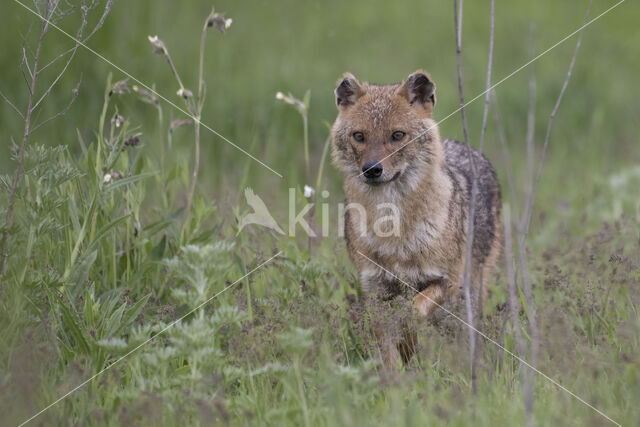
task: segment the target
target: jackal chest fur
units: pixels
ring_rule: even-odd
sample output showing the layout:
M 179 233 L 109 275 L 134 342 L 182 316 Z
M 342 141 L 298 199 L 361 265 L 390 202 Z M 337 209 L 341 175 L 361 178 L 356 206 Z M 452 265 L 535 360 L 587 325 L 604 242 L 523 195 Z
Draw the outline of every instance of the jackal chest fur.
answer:
M 356 182 L 347 181 L 345 188 L 348 204 L 345 226 L 345 234 L 351 256 L 360 273 L 361 284 L 366 292 L 404 293 L 422 289 L 433 280 L 447 278 L 458 273 L 462 250 L 461 245 L 456 244 L 458 227 L 464 228 L 464 224 L 460 221 L 461 213 L 450 212 L 449 206 L 453 203 L 452 184 L 440 170 L 432 170 L 417 178 L 406 172 L 400 180 L 382 188 L 364 188 Z M 396 286 L 400 283 L 412 287 L 407 289 Z M 372 261 L 382 267 L 375 266 Z

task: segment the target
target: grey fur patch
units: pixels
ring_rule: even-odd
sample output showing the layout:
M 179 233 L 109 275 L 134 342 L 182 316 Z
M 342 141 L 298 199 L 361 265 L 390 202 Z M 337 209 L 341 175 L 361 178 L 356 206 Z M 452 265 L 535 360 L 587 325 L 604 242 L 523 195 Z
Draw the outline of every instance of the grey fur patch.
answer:
M 472 149 L 471 154 L 477 170 L 477 184 L 478 192 L 476 196 L 476 209 L 474 219 L 474 236 L 472 250 L 473 258 L 482 264 L 489 255 L 497 237 L 495 220 L 500 211 L 500 187 L 495 170 L 485 156 Z M 460 174 L 465 179 L 465 202 L 470 203 L 471 198 L 473 174 L 471 160 L 468 155 L 466 144 L 450 139 L 444 139 L 443 144 L 447 166 Z M 495 206 L 496 213 L 492 212 Z

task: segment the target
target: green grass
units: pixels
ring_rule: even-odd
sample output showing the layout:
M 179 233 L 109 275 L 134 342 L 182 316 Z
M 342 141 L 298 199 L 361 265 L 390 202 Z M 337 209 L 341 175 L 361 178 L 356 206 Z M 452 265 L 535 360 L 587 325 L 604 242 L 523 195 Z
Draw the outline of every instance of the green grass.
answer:
M 314 183 L 334 109 L 332 92 L 336 78 L 346 69 L 370 81 L 398 81 L 417 68 L 429 69 L 438 87 L 437 120 L 457 107 L 452 6 L 414 1 L 391 9 L 387 2 L 306 2 L 284 1 L 250 4 L 220 1 L 215 7 L 235 20 L 227 35 L 211 34 L 207 44 L 207 97 L 202 120 L 284 175 L 282 180 L 203 129 L 203 160 L 193 209 L 185 224 L 183 212 L 193 153 L 192 128 L 176 129 L 169 147 L 165 127 L 180 114 L 164 103 L 161 133 L 156 110 L 132 94 L 103 96 L 121 76 L 87 52 L 82 52 L 41 116 L 60 109 L 81 70 L 84 75 L 81 95 L 71 112 L 31 136 L 15 216 L 10 232 L 8 269 L 0 294 L 0 424 L 11 425 L 22 422 L 116 361 L 112 367 L 36 418 L 34 423 L 85 425 L 174 424 L 373 425 L 521 425 L 524 419 L 520 364 L 490 342 L 480 341 L 478 394 L 471 393 L 467 330 L 451 317 L 419 326 L 419 354 L 394 378 L 384 378 L 355 273 L 338 233 L 313 241 L 312 255 L 300 228 L 295 239 L 249 227 L 237 234 L 237 218 L 248 210 L 241 191 L 250 185 L 267 203 L 278 220 L 287 217 L 289 186 L 300 190 L 306 184 L 302 121 L 294 109 L 275 100 L 277 90 L 301 96 L 311 88 L 309 115 L 311 176 Z M 638 116 L 640 104 L 634 90 L 640 52 L 636 3 L 627 2 L 587 30 L 573 77 L 556 121 L 534 215 L 528 250 L 542 340 L 537 368 L 624 426 L 640 423 L 640 242 Z M 146 35 L 157 33 L 167 45 L 189 89 L 196 85 L 199 31 L 211 5 L 197 1 L 176 13 L 173 1 L 118 3 L 91 46 L 178 103 L 175 84 L 162 58 L 152 53 Z M 495 81 L 526 61 L 529 21 L 537 23 L 536 47 L 539 52 L 579 26 L 587 5 L 545 3 L 497 5 Z M 500 86 L 497 95 L 516 177 L 516 200 L 509 200 L 505 175 L 506 163 L 491 119 L 485 147 L 500 176 L 506 198 L 514 208 L 522 199 L 528 75 L 527 70 Z M 534 409 L 538 425 L 607 425 L 606 419 L 538 375 Z M 486 3 L 465 2 L 464 63 L 467 99 L 484 90 L 488 18 Z M 24 100 L 25 89 L 19 69 L 20 34 L 34 22 L 19 5 L 9 3 L 1 7 L 11 19 L 0 30 L 6 45 L 0 57 L 3 73 L 0 89 L 12 99 Z M 536 63 L 538 146 L 568 65 L 573 39 Z M 507 287 L 502 264 L 493 278 L 482 331 L 513 352 L 513 326 L 506 319 Z M 2 137 L 0 214 L 4 214 L 12 167 L 10 138 L 20 139 L 22 123 L 9 106 L 0 103 Z M 328 189 L 332 231 L 336 229 L 336 204 L 342 201 L 340 174 L 326 163 L 322 188 Z M 472 142 L 476 142 L 482 114 L 481 101 L 469 107 Z M 280 255 L 192 314 L 194 309 L 280 251 Z M 442 124 L 442 135 L 461 136 L 459 115 Z M 70 42 L 52 31 L 45 51 L 52 54 Z M 185 318 L 121 361 L 123 356 L 186 314 Z M 611 5 L 596 0 L 592 17 Z M 111 120 L 117 112 L 126 119 L 120 127 Z M 123 177 L 105 182 L 105 174 L 115 172 Z M 398 303 L 396 316 L 408 315 Z M 297 213 L 305 203 L 298 193 Z M 141 143 L 125 145 L 135 135 Z

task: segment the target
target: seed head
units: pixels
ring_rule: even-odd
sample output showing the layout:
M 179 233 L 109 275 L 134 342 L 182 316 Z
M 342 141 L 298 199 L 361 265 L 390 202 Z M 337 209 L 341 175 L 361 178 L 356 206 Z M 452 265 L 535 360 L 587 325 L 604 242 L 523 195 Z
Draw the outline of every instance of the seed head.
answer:
M 154 49 L 154 53 L 159 54 L 166 55 L 167 51 L 165 46 L 163 42 L 159 39 L 157 35 L 155 36 L 148 36 L 148 40 L 152 45 Z
M 117 114 L 113 117 L 112 122 L 117 128 L 121 126 L 125 121 L 124 117 Z
M 217 13 L 212 14 L 207 21 L 207 27 L 215 27 L 220 33 L 224 34 L 226 30 L 230 27 L 233 22 L 231 18 L 225 19 L 223 14 Z
M 138 87 L 137 85 L 133 85 L 132 88 L 133 92 L 134 92 L 140 96 L 142 100 L 151 104 L 157 105 L 159 102 L 158 98 L 154 93 L 143 88 Z
M 134 147 L 139 145 L 140 141 L 140 140 L 139 136 L 131 136 L 125 140 L 124 145 L 127 147 Z
M 121 80 L 117 82 L 113 85 L 109 95 L 122 95 L 130 93 L 130 90 L 127 83 L 127 79 L 123 80 Z
M 292 105 L 298 110 L 300 114 L 305 115 L 307 107 L 304 102 L 296 98 L 290 93 L 286 95 L 281 92 L 276 92 L 276 99 L 284 102 L 288 104 Z

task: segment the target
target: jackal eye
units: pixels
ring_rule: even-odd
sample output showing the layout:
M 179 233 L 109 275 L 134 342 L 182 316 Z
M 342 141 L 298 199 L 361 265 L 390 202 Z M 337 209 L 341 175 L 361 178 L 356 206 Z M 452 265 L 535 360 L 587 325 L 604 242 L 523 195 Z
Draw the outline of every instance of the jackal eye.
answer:
M 406 133 L 402 131 L 394 131 L 391 136 L 391 140 L 395 142 L 400 141 L 405 137 Z
M 365 138 L 363 133 L 361 132 L 354 132 L 352 136 L 355 141 L 360 143 L 364 142 Z

